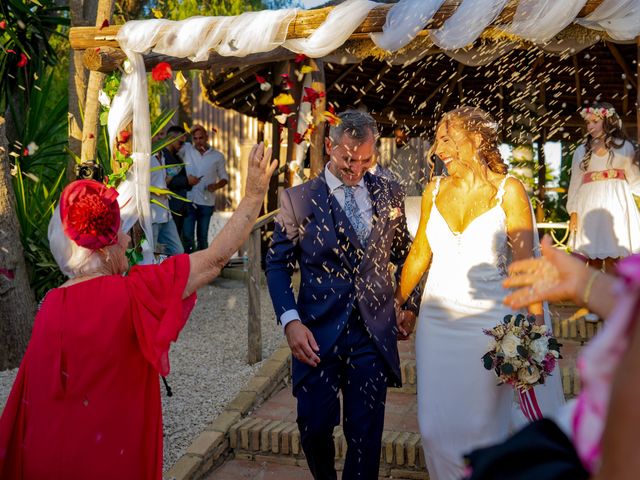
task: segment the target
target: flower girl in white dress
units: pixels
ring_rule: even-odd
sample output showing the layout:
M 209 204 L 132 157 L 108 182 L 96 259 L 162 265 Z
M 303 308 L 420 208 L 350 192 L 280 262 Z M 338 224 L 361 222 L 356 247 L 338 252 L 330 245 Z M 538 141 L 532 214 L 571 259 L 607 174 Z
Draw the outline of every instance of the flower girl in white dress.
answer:
M 616 259 L 640 252 L 640 214 L 631 194 L 640 195 L 640 156 L 637 148 L 624 132 L 621 119 L 610 104 L 602 102 L 583 109 L 580 113 L 585 120 L 588 136 L 585 142 L 577 148 L 574 154 L 566 207 L 570 215 L 569 227 L 571 234 L 569 245 L 577 252 L 588 258 L 593 265 L 609 270 Z
M 429 266 L 429 271 L 421 305 L 416 336 L 416 348 L 418 417 L 428 471 L 432 480 L 459 479 L 463 474 L 463 455 L 474 448 L 503 440 L 510 432 L 514 390 L 508 385 L 498 386 L 494 373 L 484 369 L 481 358 L 488 349 L 488 338 L 483 332 L 499 323 L 505 315 L 513 312 L 501 303 L 508 292 L 502 286 L 510 261 L 532 257 L 535 243 L 532 209 L 523 185 L 516 179 L 507 175 L 507 169 L 498 150 L 498 125 L 489 114 L 478 108 L 462 107 L 445 114 L 436 131 L 435 152 L 446 165 L 449 176 L 436 178 L 428 184 L 422 198 L 421 217 L 416 238 L 403 268 L 397 299 L 402 305 Z M 559 376 L 555 373 L 544 387 L 551 392 L 541 406 L 543 412 L 554 410 L 564 401 Z M 543 323 L 542 303 L 529 307 L 529 313 L 536 315 L 537 323 Z

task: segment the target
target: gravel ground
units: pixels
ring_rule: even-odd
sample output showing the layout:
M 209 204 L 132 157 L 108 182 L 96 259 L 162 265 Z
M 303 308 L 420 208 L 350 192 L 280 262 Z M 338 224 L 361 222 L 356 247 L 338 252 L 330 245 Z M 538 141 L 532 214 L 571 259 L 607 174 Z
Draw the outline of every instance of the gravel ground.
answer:
M 248 300 L 244 282 L 225 278 L 218 278 L 210 285 L 199 290 L 197 304 L 177 343 L 173 345 L 170 356 L 171 370 L 168 381 L 174 395 L 168 398 L 161 384 L 164 421 L 164 470 L 168 469 L 183 455 L 193 439 L 221 412 L 260 367 L 261 363 L 251 366 L 246 363 L 247 351 L 247 322 Z M 268 358 L 283 340 L 282 330 L 276 324 L 271 302 L 265 287 L 261 291 L 263 358 Z M 4 406 L 17 370 L 0 371 L 0 405 Z

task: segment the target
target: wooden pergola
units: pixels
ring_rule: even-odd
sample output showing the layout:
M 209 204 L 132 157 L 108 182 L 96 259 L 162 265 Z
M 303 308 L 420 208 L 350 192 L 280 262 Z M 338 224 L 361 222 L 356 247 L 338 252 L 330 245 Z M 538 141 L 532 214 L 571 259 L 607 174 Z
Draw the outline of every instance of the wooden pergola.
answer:
M 492 27 L 487 29 L 473 47 L 496 46 L 503 42 L 516 42 L 516 46 L 487 65 L 474 67 L 459 62 L 429 42 L 428 30 L 440 27 L 462 2 L 446 0 L 415 40 L 402 51 L 391 54 L 376 48 L 368 35 L 381 31 L 392 4 L 374 8 L 339 50 L 321 59 L 306 59 L 312 70 L 312 88 L 326 94 L 317 105 L 321 112 L 329 101 L 340 109 L 349 106 L 365 106 L 380 124 L 383 134 L 389 134 L 395 124 L 408 126 L 416 134 L 431 133 L 442 112 L 465 102 L 476 104 L 495 114 L 503 128 L 505 138 L 522 126 L 533 134 L 533 140 L 543 144 L 548 140 L 577 141 L 581 136 L 582 120 L 576 111 L 586 102 L 601 99 L 613 103 L 628 128 L 634 128 L 640 139 L 640 95 L 638 87 L 640 72 L 640 36 L 632 43 L 623 44 L 615 43 L 603 33 L 572 25 L 559 34 L 568 38 L 599 36 L 591 46 L 576 53 L 568 50 L 560 55 L 548 53 L 529 42 L 509 36 Z M 196 69 L 205 71 L 201 79 L 205 98 L 214 105 L 256 117 L 262 125 L 274 122 L 272 145 L 280 145 L 280 131 L 272 101 L 281 91 L 281 74 L 296 75 L 295 53 L 281 47 L 268 52 L 239 57 L 230 57 L 212 53 L 206 61 L 198 62 L 151 53 L 144 56 L 145 67 L 148 71 L 161 62 L 168 62 L 174 71 Z M 116 36 L 121 26 L 115 25 L 103 27 L 74 27 L 70 31 L 71 48 L 82 53 L 84 66 L 97 75 L 120 69 L 127 56 L 120 48 Z M 97 97 L 100 86 L 98 79 L 87 89 L 82 159 L 93 158 L 97 133 Z M 287 39 L 306 38 L 320 26 L 334 7 L 298 12 L 286 31 Z M 324 166 L 325 122 L 320 122 L 309 138 L 311 173 L 316 175 Z M 492 25 L 510 24 L 518 5 L 518 0 L 510 0 Z M 273 178 L 265 211 L 270 212 L 277 208 L 278 178 Z M 594 11 L 604 0 L 588 0 L 578 15 L 581 19 Z M 299 111 L 303 96 L 301 82 L 296 82 L 289 92 L 296 99 L 295 112 Z M 538 174 L 538 197 L 544 199 L 545 165 L 542 157 Z M 289 141 L 285 164 L 292 164 L 296 145 Z M 256 75 L 266 78 L 273 87 L 268 91 L 261 91 Z M 287 123 L 288 139 L 293 138 L 297 126 Z M 285 178 L 284 185 L 292 185 L 294 171 L 289 171 Z M 253 362 L 260 358 L 254 351 Z M 411 56 L 419 59 L 409 63 Z
M 596 44 L 579 53 L 556 55 L 548 53 L 523 40 L 517 47 L 488 65 L 477 67 L 467 66 L 452 59 L 432 44 L 428 45 L 428 29 L 440 27 L 455 11 L 461 1 L 446 0 L 412 45 L 413 51 L 426 50 L 418 62 L 398 65 L 398 55 L 386 55 L 371 42 L 368 34 L 381 31 L 391 4 L 374 8 L 339 51 L 324 59 L 312 59 L 314 88 L 327 93 L 326 99 L 340 108 L 364 105 L 381 125 L 383 133 L 388 133 L 394 124 L 403 124 L 416 133 L 431 132 L 442 111 L 464 102 L 473 102 L 494 113 L 508 134 L 518 123 L 530 124 L 535 140 L 575 140 L 581 135 L 582 120 L 576 112 L 586 101 L 602 98 L 613 103 L 628 128 L 635 126 L 640 139 L 638 73 L 640 69 L 640 38 L 633 44 L 616 44 L 603 33 L 572 25 L 562 32 L 565 36 L 600 36 Z M 214 105 L 256 117 L 262 122 L 275 122 L 271 99 L 279 93 L 278 85 L 281 73 L 294 73 L 294 52 L 278 47 L 274 51 L 240 57 L 225 57 L 212 52 L 207 61 L 198 62 L 151 53 L 145 56 L 145 65 L 148 70 L 160 62 L 168 62 L 174 70 L 200 69 L 205 71 L 203 82 L 205 98 Z M 75 27 L 69 32 L 72 49 L 84 51 L 84 65 L 91 71 L 110 72 L 120 67 L 126 58 L 116 39 L 120 25 L 103 27 Z M 285 33 L 288 39 L 306 38 L 320 26 L 334 7 L 330 6 L 314 10 L 299 11 Z M 310 147 L 312 173 L 319 171 L 324 163 L 322 148 L 323 127 L 314 131 Z M 519 1 L 511 0 L 492 25 L 508 24 L 513 17 Z M 511 40 L 490 27 L 477 43 L 498 43 Z M 577 17 L 587 16 L 601 4 L 603 0 L 588 0 Z M 536 97 L 535 103 L 523 98 L 522 112 L 514 111 L 514 104 L 522 95 L 522 87 L 529 88 L 526 95 Z M 268 79 L 274 87 L 270 92 L 261 92 L 255 74 Z M 299 101 L 302 95 L 299 83 L 292 93 Z M 293 153 L 289 148 L 287 162 L 292 161 Z M 289 139 L 294 132 L 289 126 Z

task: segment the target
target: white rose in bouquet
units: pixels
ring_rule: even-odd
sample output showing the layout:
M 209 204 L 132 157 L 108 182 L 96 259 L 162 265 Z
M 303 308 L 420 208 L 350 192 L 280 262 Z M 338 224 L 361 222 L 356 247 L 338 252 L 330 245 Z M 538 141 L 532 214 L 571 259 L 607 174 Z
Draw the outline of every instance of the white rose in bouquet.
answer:
M 501 341 L 501 349 L 503 353 L 504 353 L 506 357 L 515 357 L 517 354 L 517 348 L 521 343 L 520 339 L 512 333 L 507 333 Z
M 518 378 L 522 383 L 529 384 L 533 384 L 540 379 L 540 372 L 536 367 L 532 367 L 528 369 L 527 368 L 523 368 L 518 371 Z
M 532 341 L 530 345 L 530 349 L 533 358 L 536 362 L 541 363 L 544 359 L 549 350 L 548 347 L 548 337 L 544 336 Z

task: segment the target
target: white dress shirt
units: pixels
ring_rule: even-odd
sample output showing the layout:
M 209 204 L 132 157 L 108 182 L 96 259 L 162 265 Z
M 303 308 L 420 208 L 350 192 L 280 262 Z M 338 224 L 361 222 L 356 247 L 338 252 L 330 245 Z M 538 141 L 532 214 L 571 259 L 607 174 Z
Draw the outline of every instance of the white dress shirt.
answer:
M 361 178 L 354 192 L 354 197 L 369 232 L 371 232 L 373 217 L 373 206 L 370 195 L 363 178 Z M 344 208 L 345 198 L 345 192 L 342 187 L 344 183 L 330 171 L 327 164 L 324 171 L 326 183 L 329 191 L 329 195 L 333 195 L 341 207 Z M 279 318 L 284 329 L 289 322 L 300 319 L 297 309 L 290 309 L 282 314 Z
M 230 180 L 225 167 L 225 159 L 221 152 L 214 149 L 209 148 L 202 154 L 190 143 L 185 143 L 179 153 L 185 164 L 185 169 L 187 174 L 200 178 L 200 182 L 192 186 L 191 190 L 187 192 L 187 198 L 197 205 L 215 206 L 216 192 L 209 192 L 206 187 L 223 179 Z

